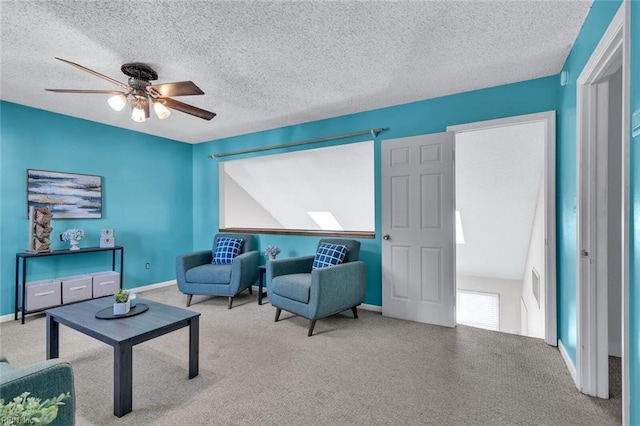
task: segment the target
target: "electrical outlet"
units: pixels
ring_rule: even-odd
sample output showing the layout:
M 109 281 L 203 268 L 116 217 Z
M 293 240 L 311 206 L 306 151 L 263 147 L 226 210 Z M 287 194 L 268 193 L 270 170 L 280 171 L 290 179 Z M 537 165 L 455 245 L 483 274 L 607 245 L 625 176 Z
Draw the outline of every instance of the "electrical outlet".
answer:
M 145 265 L 145 269 L 148 269 L 146 270 L 150 269 L 150 263 L 146 263 Z

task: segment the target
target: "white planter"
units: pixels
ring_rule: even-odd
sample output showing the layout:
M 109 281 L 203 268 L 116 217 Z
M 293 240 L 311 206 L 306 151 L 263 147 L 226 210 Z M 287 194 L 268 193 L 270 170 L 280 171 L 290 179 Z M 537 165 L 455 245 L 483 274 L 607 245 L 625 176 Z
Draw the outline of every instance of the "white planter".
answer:
M 130 310 L 130 302 L 128 299 L 127 302 L 123 303 L 114 303 L 113 306 L 113 311 L 114 315 L 123 315 L 129 312 Z

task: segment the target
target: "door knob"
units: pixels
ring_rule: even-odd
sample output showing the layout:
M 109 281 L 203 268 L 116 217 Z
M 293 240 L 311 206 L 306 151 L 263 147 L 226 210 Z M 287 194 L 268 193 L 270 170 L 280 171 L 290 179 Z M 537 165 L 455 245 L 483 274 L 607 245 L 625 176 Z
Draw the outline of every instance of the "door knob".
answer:
M 387 234 L 385 234 L 382 238 L 385 240 L 389 240 L 390 238 L 391 237 Z

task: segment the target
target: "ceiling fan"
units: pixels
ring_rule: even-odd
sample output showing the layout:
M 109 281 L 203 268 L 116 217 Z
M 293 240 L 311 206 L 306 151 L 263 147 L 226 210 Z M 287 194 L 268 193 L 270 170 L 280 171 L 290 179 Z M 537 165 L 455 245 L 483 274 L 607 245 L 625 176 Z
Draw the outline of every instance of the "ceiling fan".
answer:
M 51 92 L 64 93 L 112 94 L 108 101 L 109 105 L 116 111 L 122 110 L 131 96 L 132 117 L 133 121 L 144 122 L 148 117 L 151 103 L 159 119 L 164 119 L 170 116 L 169 108 L 179 111 L 210 121 L 217 114 L 173 99 L 172 96 L 204 95 L 203 91 L 191 81 L 187 81 L 159 84 L 151 84 L 150 81 L 157 80 L 158 75 L 149 65 L 142 63 L 126 63 L 121 66 L 122 72 L 129 77 L 128 85 L 78 64 L 61 58 L 55 57 L 59 60 L 103 79 L 120 87 L 123 91 L 113 90 L 59 89 L 44 89 Z

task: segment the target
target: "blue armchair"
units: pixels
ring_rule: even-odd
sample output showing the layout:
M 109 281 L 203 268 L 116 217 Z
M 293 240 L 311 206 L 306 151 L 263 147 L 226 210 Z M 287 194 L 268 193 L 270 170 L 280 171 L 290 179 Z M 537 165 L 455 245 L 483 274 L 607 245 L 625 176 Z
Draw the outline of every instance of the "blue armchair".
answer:
M 360 248 L 360 242 L 348 239 L 321 239 L 318 245 L 318 249 L 324 243 L 336 244 L 346 246 L 346 253 L 343 262 L 338 265 L 316 269 L 312 269 L 315 256 L 309 256 L 267 261 L 267 290 L 270 303 L 276 308 L 275 321 L 278 322 L 282 309 L 309 319 L 308 336 L 312 335 L 317 320 L 350 309 L 357 319 L 357 306 L 364 301 L 366 286 L 366 270 L 364 262 L 358 260 Z
M 58 407 L 58 413 L 51 425 L 71 426 L 75 424 L 75 395 L 73 371 L 69 363 L 57 359 L 53 359 L 20 368 L 13 367 L 4 356 L 0 355 L 0 399 L 4 399 L 5 404 L 25 392 L 30 392 L 29 397 L 39 398 L 43 401 L 60 395 L 69 392 L 71 397 Z M 17 419 L 0 419 L 1 424 L 18 424 Z
M 247 289 L 252 293 L 252 285 L 259 279 L 259 251 L 253 250 L 254 240 L 253 235 L 224 233 L 220 233 L 215 236 L 213 243 L 213 249 L 177 256 L 176 261 L 176 276 L 179 290 L 187 296 L 187 308 L 191 303 L 193 294 L 204 295 L 229 296 L 228 309 L 232 309 L 233 297 Z M 231 263 L 225 264 L 212 264 L 219 238 L 231 238 L 243 240 L 239 254 L 232 259 Z

